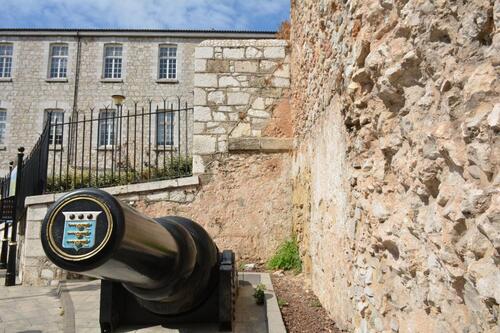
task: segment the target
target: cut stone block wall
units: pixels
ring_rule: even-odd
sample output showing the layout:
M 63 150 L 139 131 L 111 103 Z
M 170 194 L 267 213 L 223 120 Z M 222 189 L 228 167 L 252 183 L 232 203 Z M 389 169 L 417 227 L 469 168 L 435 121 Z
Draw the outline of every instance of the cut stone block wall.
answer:
M 500 6 L 498 1 L 380 1 L 292 0 L 292 107 L 297 148 L 293 163 L 293 211 L 294 227 L 299 236 L 305 267 L 311 278 L 314 291 L 341 329 L 351 332 L 496 332 L 499 326 L 500 280 L 499 254 L 500 234 L 499 120 L 500 108 Z
M 291 137 L 291 123 L 282 127 L 282 134 L 272 130 L 279 121 L 287 122 L 281 118 L 289 116 L 289 111 L 281 114 L 277 110 L 280 104 L 288 105 L 288 94 L 290 83 L 289 60 L 286 40 L 209 40 L 201 43 L 195 50 L 194 99 L 194 130 L 193 145 L 194 173 L 201 174 L 206 172 L 215 154 L 226 153 L 230 150 L 229 140 L 235 138 Z M 246 150 L 244 140 L 233 141 L 232 150 L 239 150 L 238 142 L 242 143 L 242 150 Z M 286 150 L 292 147 L 288 139 L 289 145 Z M 256 139 L 258 143 L 260 148 L 260 139 Z

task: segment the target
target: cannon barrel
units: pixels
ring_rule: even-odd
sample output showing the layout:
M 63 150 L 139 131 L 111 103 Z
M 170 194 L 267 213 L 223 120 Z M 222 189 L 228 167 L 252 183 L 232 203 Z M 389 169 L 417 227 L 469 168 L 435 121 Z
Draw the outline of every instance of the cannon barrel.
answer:
M 116 291 L 123 287 L 124 298 L 129 299 L 130 293 L 139 306 L 153 313 L 150 321 L 158 323 L 159 319 L 155 315 L 169 317 L 196 311 L 204 303 L 219 304 L 218 314 L 230 321 L 227 314 L 220 313 L 228 301 L 220 299 L 227 294 L 221 290 L 234 288 L 234 254 L 230 252 L 223 255 L 203 228 L 189 219 L 173 216 L 164 217 L 155 219 L 147 217 L 103 191 L 96 189 L 82 189 L 68 193 L 50 207 L 42 224 L 41 233 L 42 246 L 49 259 L 58 266 L 69 271 L 106 280 Z M 103 302 L 110 306 L 108 300 L 103 300 L 103 295 L 115 296 L 116 292 L 103 293 L 104 281 L 101 290 L 101 327 L 103 319 Z M 228 259 L 232 272 L 231 278 L 222 277 L 221 272 L 227 269 Z M 197 313 L 196 318 L 206 317 Z M 233 303 L 234 294 L 228 303 Z M 121 309 L 122 315 L 127 311 Z

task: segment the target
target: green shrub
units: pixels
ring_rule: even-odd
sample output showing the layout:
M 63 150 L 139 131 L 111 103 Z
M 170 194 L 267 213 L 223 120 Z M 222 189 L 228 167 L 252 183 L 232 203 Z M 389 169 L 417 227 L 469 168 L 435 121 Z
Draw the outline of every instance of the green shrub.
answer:
M 112 176 L 109 168 L 103 176 L 103 170 L 99 170 L 98 174 L 96 179 L 96 171 L 92 170 L 90 173 L 88 169 L 82 172 L 81 169 L 74 170 L 74 168 L 69 168 L 69 172 L 60 175 L 56 174 L 52 179 L 52 175 L 47 176 L 47 192 L 53 193 L 56 192 L 64 192 L 79 188 L 89 187 L 89 179 L 91 187 L 107 187 L 137 183 L 153 180 L 161 180 L 177 178 L 191 175 L 192 171 L 192 157 L 175 157 L 170 160 L 165 161 L 164 165 L 155 166 L 151 166 L 150 172 L 148 167 L 144 165 L 142 173 L 140 169 L 136 170 L 129 168 L 127 173 L 125 168 L 122 165 L 120 175 L 117 166 Z
M 275 255 L 268 261 L 267 266 L 269 269 L 273 269 L 292 270 L 296 273 L 300 273 L 302 269 L 302 263 L 300 258 L 299 249 L 297 241 L 295 237 L 284 242 L 278 249 Z
M 254 292 L 253 297 L 255 298 L 256 304 L 260 305 L 264 304 L 265 298 L 265 292 L 266 288 L 264 284 L 258 284 L 255 289 Z

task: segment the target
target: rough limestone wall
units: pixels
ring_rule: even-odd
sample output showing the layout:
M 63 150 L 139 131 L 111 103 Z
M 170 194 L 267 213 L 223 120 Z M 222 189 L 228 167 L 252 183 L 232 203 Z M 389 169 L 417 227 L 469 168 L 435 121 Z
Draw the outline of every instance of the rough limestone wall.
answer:
M 292 4 L 292 103 L 297 147 L 293 165 L 293 217 L 295 230 L 299 232 L 306 270 L 311 274 L 313 289 L 342 330 L 361 332 L 497 332 L 500 300 L 500 204 L 498 167 L 500 148 L 498 137 L 500 126 L 500 2 L 489 1 L 368 0 L 364 1 L 294 0 Z
M 203 225 L 221 249 L 233 249 L 241 260 L 264 260 L 274 253 L 279 244 L 291 235 L 291 184 L 290 177 L 291 161 L 290 157 L 292 128 L 288 103 L 290 82 L 289 59 L 286 42 L 281 40 L 209 40 L 201 43 L 195 50 L 194 101 L 193 173 L 200 175 L 201 185 L 192 202 L 180 205 L 167 202 L 143 203 L 137 208 L 155 216 L 173 214 L 189 217 Z

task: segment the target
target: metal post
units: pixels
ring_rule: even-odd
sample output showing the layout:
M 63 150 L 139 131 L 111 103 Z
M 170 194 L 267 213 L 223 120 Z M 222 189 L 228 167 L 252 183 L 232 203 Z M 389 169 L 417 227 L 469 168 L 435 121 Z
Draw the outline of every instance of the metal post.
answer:
M 0 268 L 6 268 L 7 266 L 8 241 L 8 234 L 9 224 L 5 219 L 4 224 L 4 226 L 2 242 L 1 246 L 0 263 Z M 13 167 L 13 163 L 12 160 L 9 164 L 9 179 L 12 172 Z M 10 197 L 6 194 L 8 193 L 8 189 L 2 193 L 2 195 L 3 196 Z M 1 209 L 3 210 L 4 209 L 3 205 L 6 198 L 2 197 L 2 205 Z
M 5 281 L 5 286 L 14 286 L 16 277 L 16 268 L 17 246 L 17 212 L 19 204 L 21 200 L 21 194 L 20 192 L 22 180 L 23 159 L 24 153 L 24 147 L 20 147 L 18 150 L 18 158 L 16 180 L 15 189 L 16 187 L 15 198 L 15 203 L 14 207 L 10 241 L 9 246 L 7 269 Z

